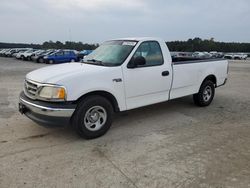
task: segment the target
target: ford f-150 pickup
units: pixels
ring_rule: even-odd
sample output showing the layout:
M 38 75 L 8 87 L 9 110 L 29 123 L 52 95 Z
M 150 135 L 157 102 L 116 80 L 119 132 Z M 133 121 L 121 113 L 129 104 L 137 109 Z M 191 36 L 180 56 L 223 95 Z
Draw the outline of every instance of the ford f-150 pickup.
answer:
M 89 55 L 84 58 L 82 62 L 78 63 L 69 63 L 45 67 L 31 72 L 26 75 L 24 86 L 24 90 L 20 93 L 19 111 L 37 123 L 48 126 L 54 126 L 73 125 L 76 131 L 81 136 L 88 139 L 99 137 L 106 133 L 112 124 L 112 117 L 115 112 L 125 111 L 190 95 L 193 95 L 193 99 L 195 104 L 202 107 L 207 106 L 212 102 L 216 88 L 225 84 L 228 76 L 228 64 L 227 60 L 219 59 L 207 59 L 203 60 L 185 59 L 172 59 L 166 43 L 159 38 L 129 38 L 112 40 L 105 42 Z

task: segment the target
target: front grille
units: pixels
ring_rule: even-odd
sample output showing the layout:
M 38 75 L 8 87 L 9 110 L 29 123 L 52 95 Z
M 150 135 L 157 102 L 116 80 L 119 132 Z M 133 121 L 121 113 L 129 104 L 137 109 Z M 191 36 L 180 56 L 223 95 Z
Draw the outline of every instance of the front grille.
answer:
M 36 97 L 38 86 L 39 85 L 35 83 L 27 80 L 25 80 L 24 87 L 24 91 L 27 96 L 28 97 L 33 99 L 37 98 Z

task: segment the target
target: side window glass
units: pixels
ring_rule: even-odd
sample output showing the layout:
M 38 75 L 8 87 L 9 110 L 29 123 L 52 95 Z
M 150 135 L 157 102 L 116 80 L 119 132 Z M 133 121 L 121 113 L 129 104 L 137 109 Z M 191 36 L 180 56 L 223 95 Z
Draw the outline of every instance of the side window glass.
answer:
M 64 55 L 69 56 L 70 54 L 70 52 L 69 51 L 65 51 L 64 54 Z
M 161 49 L 159 43 L 155 41 L 151 41 L 147 42 L 143 42 L 138 48 L 133 57 L 133 59 L 139 56 L 140 56 L 144 57 L 146 61 L 146 65 L 141 66 L 143 67 L 147 66 L 151 66 L 162 65 L 163 63 L 163 57 Z
M 63 54 L 62 50 L 61 52 L 56 53 L 57 56 L 62 56 Z

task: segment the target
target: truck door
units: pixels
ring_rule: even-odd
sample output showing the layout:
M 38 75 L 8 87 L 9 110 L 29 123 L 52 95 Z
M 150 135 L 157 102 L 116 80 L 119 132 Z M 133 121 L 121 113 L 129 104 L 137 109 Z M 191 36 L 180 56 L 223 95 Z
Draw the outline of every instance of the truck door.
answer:
M 123 67 L 126 97 L 127 109 L 137 108 L 138 107 L 152 104 L 168 100 L 169 96 L 169 91 L 171 87 L 172 76 L 171 66 L 171 62 L 164 62 L 164 58 L 162 52 L 160 44 L 156 41 L 145 41 L 147 42 L 142 42 L 133 55 L 130 61 L 127 65 Z M 135 67 L 131 68 L 130 69 L 130 65 L 136 57 L 140 57 L 138 56 L 145 58 L 146 62 L 144 65 L 139 65 Z

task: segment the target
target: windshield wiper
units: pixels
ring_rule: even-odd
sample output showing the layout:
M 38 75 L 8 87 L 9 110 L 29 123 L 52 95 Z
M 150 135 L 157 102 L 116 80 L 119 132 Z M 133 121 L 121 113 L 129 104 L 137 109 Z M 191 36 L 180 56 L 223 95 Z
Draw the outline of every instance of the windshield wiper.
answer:
M 90 62 L 94 62 L 92 63 L 91 64 L 103 65 L 104 67 L 105 65 L 102 61 L 94 59 L 89 59 L 85 61 Z

